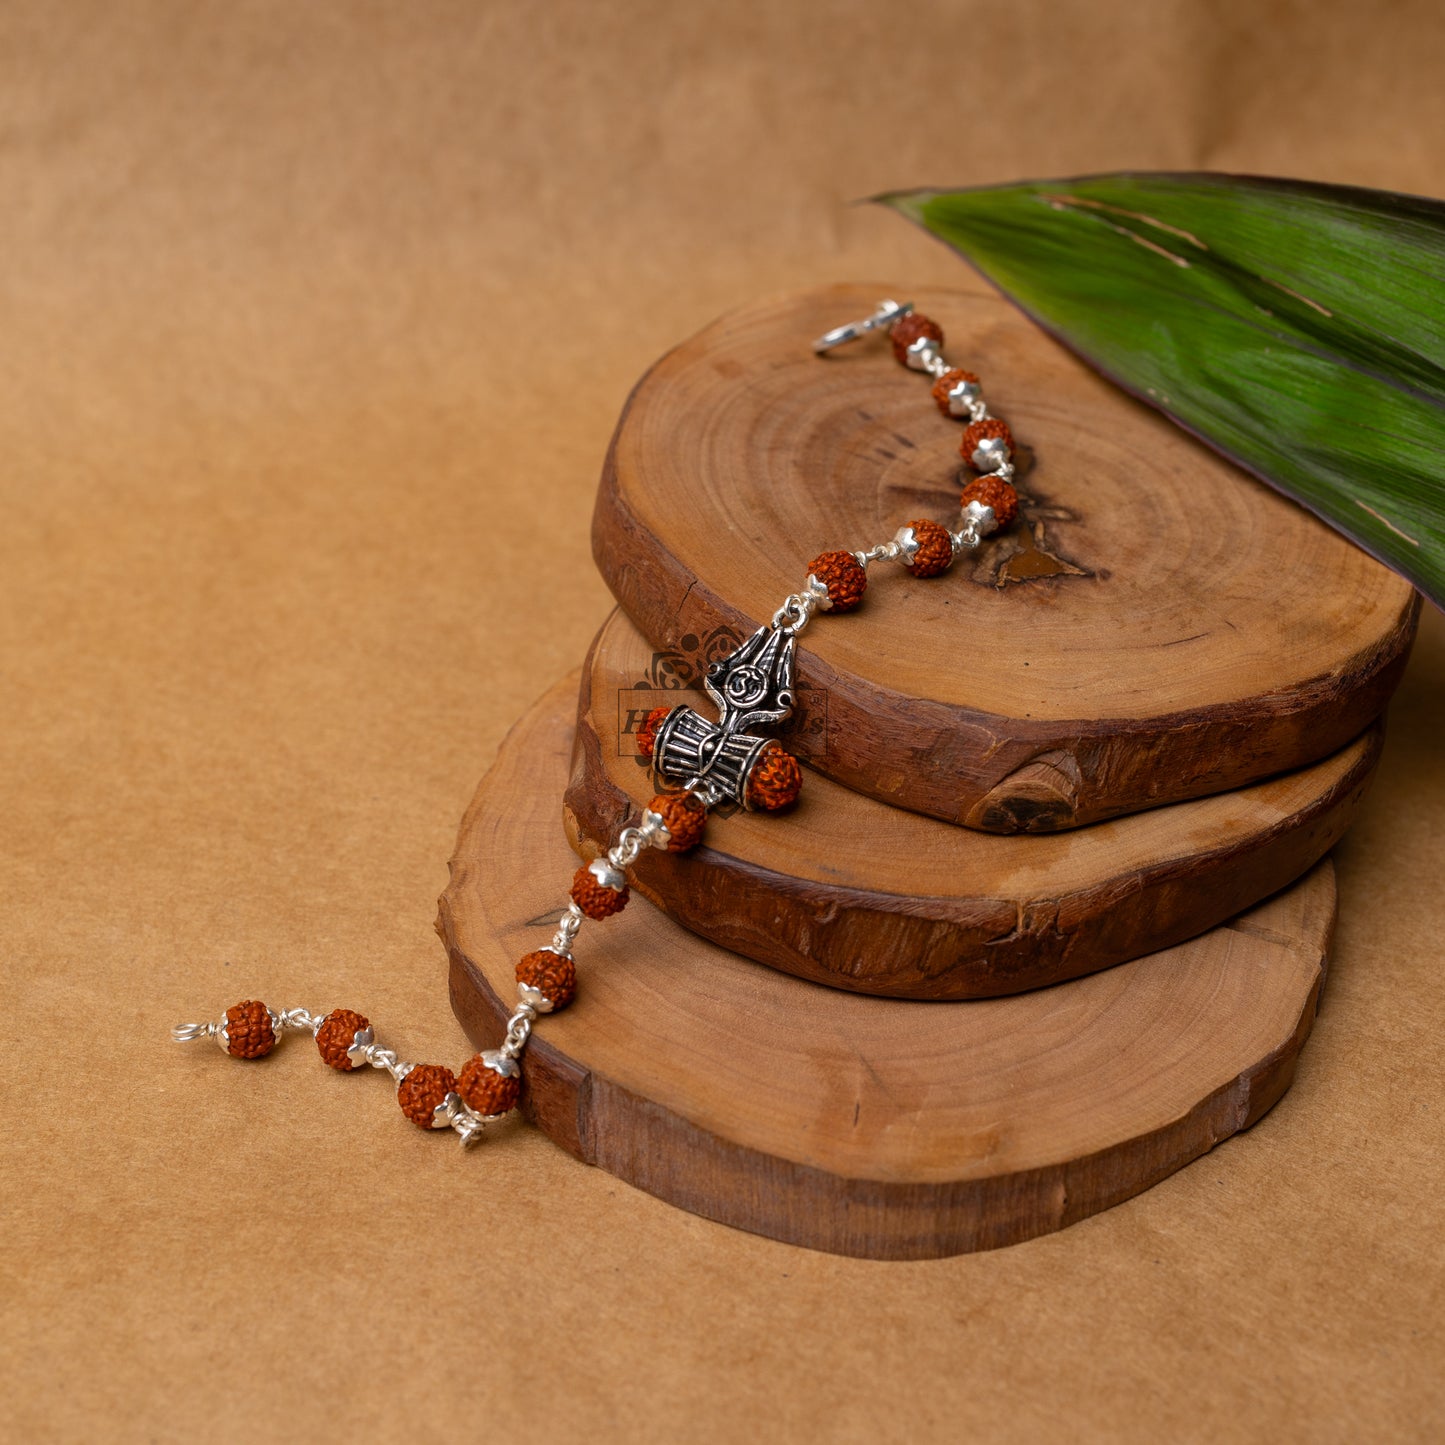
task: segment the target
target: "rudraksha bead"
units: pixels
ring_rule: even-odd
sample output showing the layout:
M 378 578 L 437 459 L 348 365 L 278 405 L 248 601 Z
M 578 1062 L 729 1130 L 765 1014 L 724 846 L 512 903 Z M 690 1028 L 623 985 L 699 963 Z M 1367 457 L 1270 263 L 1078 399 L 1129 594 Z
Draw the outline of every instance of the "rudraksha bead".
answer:
M 801 767 L 793 756 L 776 743 L 770 742 L 759 756 L 749 773 L 746 791 L 747 804 L 752 809 L 776 811 L 790 807 L 798 800 L 802 785 Z
M 277 1041 L 271 1017 L 264 1003 L 248 999 L 228 1009 L 225 1016 L 228 1054 L 241 1059 L 254 1059 L 266 1056 L 274 1049 Z
M 471 1058 L 463 1067 L 455 1089 L 469 1108 L 484 1116 L 505 1114 L 516 1106 L 520 1095 L 521 1079 L 518 1075 L 503 1075 L 486 1063 L 483 1056 L 479 1054 Z
M 570 892 L 571 898 L 589 919 L 600 921 L 619 912 L 626 906 L 630 890 L 625 886 L 619 890 L 603 885 L 585 864 L 575 873 Z
M 576 969 L 572 958 L 546 950 L 539 950 L 525 954 L 516 966 L 515 975 L 518 984 L 534 990 L 548 1002 L 552 1011 L 563 1009 L 576 997 Z
M 910 313 L 893 324 L 890 331 L 890 337 L 894 354 L 899 363 L 907 366 L 908 348 L 916 341 L 925 337 L 932 340 L 941 347 L 944 340 L 944 334 L 940 326 L 928 317 L 915 313 Z
M 666 707 L 659 707 L 650 711 L 638 732 L 637 741 L 639 755 L 650 760 L 654 755 L 656 736 L 662 723 L 673 709 Z
M 1011 453 L 1014 448 L 1014 440 L 1010 429 L 1004 421 L 995 417 L 988 417 L 969 424 L 964 430 L 960 443 L 960 452 L 965 461 L 971 465 L 977 465 L 974 460 L 974 453 L 980 442 L 990 439 L 1000 439 Z
M 398 1102 L 405 1116 L 419 1127 L 430 1129 L 433 1125 L 434 1111 L 456 1087 L 456 1077 L 450 1069 L 439 1065 L 418 1065 L 410 1071 L 400 1083 L 397 1094 Z
M 1008 527 L 1016 520 L 1018 513 L 1018 499 L 1016 490 L 1011 484 L 994 475 L 985 475 L 975 479 L 962 489 L 961 505 L 966 507 L 972 502 L 976 501 L 993 509 L 997 525 L 1000 530 Z
M 976 387 L 980 379 L 976 374 L 960 368 L 954 368 L 943 373 L 935 382 L 930 393 L 945 416 L 955 416 L 950 404 L 950 392 L 961 383 L 971 383 Z
M 360 1066 L 348 1058 L 348 1052 L 358 1032 L 369 1027 L 369 1020 L 358 1013 L 345 1009 L 335 1009 L 325 1017 L 315 1036 L 318 1049 L 324 1062 L 331 1067 L 340 1071 L 352 1071 Z
M 862 601 L 867 585 L 867 572 L 851 551 L 833 550 L 821 554 L 809 563 L 808 572 L 827 587 L 830 610 L 837 612 L 851 611 Z
M 703 835 L 707 820 L 707 811 L 693 795 L 686 793 L 656 795 L 648 805 L 648 809 L 662 818 L 670 836 L 667 848 L 669 852 L 684 852 L 697 845 Z
M 948 569 L 953 559 L 953 545 L 948 529 L 937 522 L 927 519 L 913 520 L 908 525 L 912 528 L 918 546 L 911 561 L 905 564 L 910 572 L 917 577 L 928 578 L 939 575 Z

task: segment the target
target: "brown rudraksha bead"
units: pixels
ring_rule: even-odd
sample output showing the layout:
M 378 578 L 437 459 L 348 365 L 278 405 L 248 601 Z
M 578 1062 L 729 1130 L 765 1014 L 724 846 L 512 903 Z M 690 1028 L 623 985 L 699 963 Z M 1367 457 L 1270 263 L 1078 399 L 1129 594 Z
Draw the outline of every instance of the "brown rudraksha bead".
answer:
M 802 785 L 801 767 L 793 756 L 776 743 L 770 742 L 756 760 L 748 776 L 746 798 L 749 807 L 756 810 L 776 811 L 791 807 L 798 799 Z
M 1018 499 L 1016 490 L 1011 484 L 994 475 L 985 475 L 975 479 L 962 489 L 961 505 L 965 507 L 972 502 L 976 501 L 993 509 L 997 526 L 1001 530 L 1011 525 L 1018 515 Z
M 266 1056 L 274 1049 L 277 1041 L 271 1017 L 264 1003 L 248 999 L 228 1009 L 225 1016 L 228 1054 L 239 1059 L 254 1059 Z
M 837 612 L 851 611 L 862 601 L 867 585 L 866 571 L 852 552 L 839 550 L 823 552 L 809 563 L 808 572 L 827 587 L 830 610 Z
M 418 1065 L 409 1072 L 401 1082 L 397 1094 L 398 1102 L 405 1116 L 420 1128 L 432 1128 L 434 1111 L 444 1102 L 446 1095 L 456 1089 L 456 1077 L 450 1069 L 439 1065 Z
M 569 895 L 586 917 L 595 921 L 600 921 L 619 912 L 626 906 L 629 896 L 629 889 L 625 886 L 619 891 L 603 885 L 585 864 L 575 874 Z
M 941 347 L 944 339 L 944 333 L 937 323 L 925 316 L 912 312 L 893 324 L 889 333 L 895 358 L 906 366 L 908 349 L 915 341 L 925 337 L 931 339 Z
M 965 462 L 974 465 L 973 454 L 979 443 L 986 439 L 1001 439 L 1011 453 L 1014 448 L 1014 440 L 1010 429 L 1004 421 L 995 417 L 989 417 L 970 423 L 964 430 L 960 443 L 960 452 Z
M 917 577 L 928 578 L 939 575 L 948 569 L 953 559 L 953 549 L 952 540 L 947 528 L 930 519 L 912 520 L 908 525 L 912 528 L 918 545 L 911 562 L 905 564 L 910 572 Z
M 521 1077 L 503 1075 L 488 1065 L 480 1054 L 471 1058 L 463 1067 L 457 1083 L 457 1091 L 468 1107 L 477 1113 L 486 1116 L 505 1114 L 516 1106 L 520 1095 Z
M 649 810 L 660 816 L 670 835 L 667 847 L 669 852 L 684 852 L 697 845 L 703 836 L 707 819 L 706 809 L 693 795 L 685 793 L 656 795 L 648 805 Z
M 317 1047 L 324 1062 L 331 1067 L 340 1071 L 352 1071 L 359 1066 L 349 1059 L 348 1052 L 357 1033 L 370 1026 L 368 1019 L 354 1011 L 343 1009 L 335 1009 L 326 1016 L 316 1034 Z
M 952 416 L 949 393 L 961 382 L 979 383 L 979 377 L 971 372 L 958 367 L 944 372 L 934 383 L 931 393 L 936 403 L 945 416 Z
M 547 1000 L 553 1011 L 563 1009 L 574 999 L 576 992 L 576 969 L 572 958 L 546 950 L 539 950 L 525 954 L 516 967 L 515 976 L 518 983 L 534 990 Z
M 657 732 L 663 722 L 673 709 L 666 707 L 659 707 L 650 711 L 639 730 L 637 737 L 638 751 L 641 756 L 649 759 L 653 758 Z

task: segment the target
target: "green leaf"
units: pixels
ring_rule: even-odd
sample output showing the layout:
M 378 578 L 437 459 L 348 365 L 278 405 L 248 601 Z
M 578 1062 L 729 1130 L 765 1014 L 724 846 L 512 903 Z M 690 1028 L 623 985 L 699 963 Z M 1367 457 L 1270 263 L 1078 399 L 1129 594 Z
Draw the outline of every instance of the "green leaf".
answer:
M 1251 177 L 1139 173 L 952 191 L 915 191 L 877 197 L 959 251 L 1030 316 L 1104 374 L 1267 482 L 1304 504 L 1443 604 L 1445 594 L 1445 203 L 1384 192 Z

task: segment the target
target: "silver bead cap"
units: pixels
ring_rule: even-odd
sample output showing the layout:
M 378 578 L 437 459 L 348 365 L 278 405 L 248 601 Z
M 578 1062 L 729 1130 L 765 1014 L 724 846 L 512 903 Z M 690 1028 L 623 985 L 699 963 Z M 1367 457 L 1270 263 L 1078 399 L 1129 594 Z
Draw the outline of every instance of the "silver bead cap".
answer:
M 647 842 L 654 848 L 665 851 L 671 840 L 671 834 L 661 815 L 650 809 L 644 809 L 642 816 L 641 831 L 647 836 Z
M 1009 461 L 1009 447 L 1002 438 L 990 437 L 980 440 L 974 449 L 971 458 L 972 464 L 982 472 L 996 472 Z
M 922 372 L 935 372 L 941 365 L 946 369 L 938 343 L 929 337 L 920 337 L 907 347 L 904 360 L 908 368 Z
M 348 1060 L 355 1068 L 369 1063 L 368 1051 L 375 1043 L 375 1030 L 369 1025 L 356 1031 L 351 1042 L 346 1051 Z
M 947 394 L 948 408 L 950 415 L 957 417 L 972 416 L 975 406 L 981 395 L 980 383 L 966 380 L 962 380 L 952 385 Z
M 810 572 L 805 582 L 802 594 L 806 599 L 811 599 L 812 603 L 819 611 L 831 611 L 832 605 L 828 590 L 827 584 Z
M 972 527 L 980 536 L 990 535 L 998 529 L 997 519 L 993 508 L 976 500 L 970 502 L 961 510 L 965 524 Z
M 511 1078 L 520 1077 L 520 1067 L 515 1058 L 499 1050 L 486 1050 L 480 1056 L 484 1066 L 503 1077 Z
M 449 1092 L 433 1111 L 430 1128 L 435 1129 L 451 1128 L 458 1118 L 462 1117 L 464 1112 L 470 1113 L 461 1097 L 455 1092 Z
M 520 1000 L 540 1014 L 546 1014 L 554 1011 L 554 1004 L 550 999 L 533 985 L 525 983 L 518 983 L 518 992 Z
M 588 864 L 588 870 L 601 886 L 620 893 L 627 887 L 624 873 L 605 858 L 599 858 Z
M 819 611 L 831 611 L 833 605 L 827 593 L 827 586 L 815 574 L 809 573 L 805 585 L 808 592 L 812 594 L 822 593 L 816 605 Z
M 898 549 L 896 556 L 898 561 L 906 566 L 911 564 L 919 548 L 919 544 L 914 527 L 905 525 L 896 532 L 893 540 Z

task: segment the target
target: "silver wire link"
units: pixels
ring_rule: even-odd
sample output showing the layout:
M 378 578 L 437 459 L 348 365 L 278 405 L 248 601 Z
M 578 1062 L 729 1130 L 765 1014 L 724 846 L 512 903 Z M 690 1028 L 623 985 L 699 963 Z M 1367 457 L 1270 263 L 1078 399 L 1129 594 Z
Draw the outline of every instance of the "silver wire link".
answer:
M 962 510 L 962 520 L 959 531 L 949 533 L 955 557 L 963 550 L 972 550 L 979 546 L 983 538 L 997 530 L 997 522 L 993 508 L 975 500 L 967 504 Z
M 891 539 L 887 542 L 878 544 L 866 550 L 853 552 L 855 559 L 866 569 L 872 562 L 882 560 L 897 560 L 903 551 L 897 539 Z
M 474 1144 L 481 1138 L 485 1129 L 510 1117 L 513 1111 L 497 1115 L 479 1115 L 455 1095 L 448 1095 L 448 1102 L 455 1101 L 450 1111 L 449 1125 L 458 1134 L 461 1147 L 465 1149 Z
M 727 800 L 727 793 L 715 780 L 703 777 L 694 777 L 687 782 L 684 788 L 684 793 L 693 795 L 705 809 L 710 810 L 717 807 Z
M 170 1031 L 172 1040 L 179 1043 L 184 1043 L 214 1037 L 221 1025 L 214 1023 L 184 1023 L 173 1026 Z
M 381 1048 L 375 1044 L 373 1030 L 369 1027 L 358 1032 L 348 1055 L 353 1063 L 364 1061 L 373 1068 L 388 1071 L 398 1084 L 415 1068 L 414 1064 L 400 1061 L 394 1051 Z
M 647 847 L 665 847 L 669 836 L 661 816 L 644 809 L 640 822 L 621 831 L 616 842 L 607 855 L 609 862 L 616 868 L 623 870 L 630 868 Z
M 952 368 L 943 356 L 937 342 L 927 337 L 920 337 L 908 346 L 905 353 L 905 364 L 909 369 L 926 373 L 936 379 Z
M 538 1012 L 532 1005 L 521 1001 L 509 1019 L 506 1036 L 498 1052 L 508 1058 L 517 1059 L 525 1048 L 530 1036 Z
M 817 610 L 828 610 L 829 604 L 827 585 L 810 574 L 802 590 L 788 596 L 772 617 L 772 627 L 794 637 L 804 630 Z
M 572 945 L 581 927 L 585 917 L 577 903 L 571 902 L 563 913 L 551 944 L 552 952 L 570 956 Z
M 314 1036 L 319 1030 L 326 1015 L 314 1015 L 304 1008 L 287 1009 L 280 1010 L 274 1017 L 279 1019 L 281 1027 L 299 1032 L 309 1032 Z

